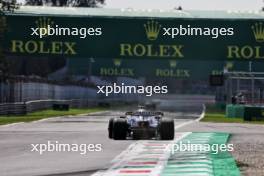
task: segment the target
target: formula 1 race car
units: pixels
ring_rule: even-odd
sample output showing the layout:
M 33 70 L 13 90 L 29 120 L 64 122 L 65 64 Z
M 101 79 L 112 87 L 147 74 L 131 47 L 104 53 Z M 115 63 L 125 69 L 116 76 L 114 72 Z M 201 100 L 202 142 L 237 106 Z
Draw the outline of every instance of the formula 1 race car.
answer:
M 154 139 L 152 138 L 163 140 L 173 140 L 174 138 L 174 121 L 173 119 L 163 118 L 164 114 L 161 112 L 154 112 L 145 110 L 142 106 L 137 111 L 133 112 L 127 112 L 126 111 L 125 116 L 121 116 L 120 118 L 111 118 L 109 121 L 108 130 L 109 138 L 116 140 L 124 140 L 128 138 L 137 139 Z

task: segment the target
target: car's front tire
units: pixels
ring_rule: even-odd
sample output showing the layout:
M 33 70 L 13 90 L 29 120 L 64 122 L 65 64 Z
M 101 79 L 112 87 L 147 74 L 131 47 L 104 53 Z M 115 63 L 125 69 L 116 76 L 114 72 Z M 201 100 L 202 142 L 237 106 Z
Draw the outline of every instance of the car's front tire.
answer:
M 109 120 L 108 127 L 108 136 L 111 140 L 113 137 L 113 126 L 114 118 L 112 118 Z
M 172 119 L 161 119 L 160 127 L 159 132 L 160 130 L 160 139 L 163 140 L 173 140 L 174 138 L 175 129 L 174 128 L 174 120 Z
M 116 118 L 113 121 L 113 132 L 112 130 L 113 134 L 112 132 L 113 135 L 112 136 L 114 140 L 125 140 L 127 136 L 127 131 L 128 127 L 126 119 Z

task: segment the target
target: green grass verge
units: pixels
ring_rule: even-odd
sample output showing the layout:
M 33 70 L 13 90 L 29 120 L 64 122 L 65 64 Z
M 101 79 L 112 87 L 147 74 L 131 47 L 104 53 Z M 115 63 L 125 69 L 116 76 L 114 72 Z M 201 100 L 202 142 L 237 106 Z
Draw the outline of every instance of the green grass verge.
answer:
M 23 122 L 29 122 L 43 119 L 53 117 L 62 116 L 73 115 L 84 114 L 89 113 L 103 111 L 107 109 L 103 108 L 89 108 L 87 109 L 71 109 L 68 111 L 63 111 L 47 110 L 39 111 L 31 113 L 26 114 L 28 115 L 14 116 L 0 116 L 0 125 L 8 124 L 12 123 Z
M 244 121 L 243 119 L 239 118 L 229 118 L 225 116 L 225 111 L 220 109 L 218 109 L 214 107 L 207 107 L 205 115 L 205 117 L 200 121 L 205 122 L 210 122 L 227 123 L 241 123 L 258 124 L 264 124 L 264 121 Z
M 206 112 L 205 117 L 200 121 L 207 122 L 216 122 L 231 123 L 240 123 L 244 122 L 244 120 L 239 118 L 229 118 L 225 117 L 225 114 L 223 113 L 214 113 Z

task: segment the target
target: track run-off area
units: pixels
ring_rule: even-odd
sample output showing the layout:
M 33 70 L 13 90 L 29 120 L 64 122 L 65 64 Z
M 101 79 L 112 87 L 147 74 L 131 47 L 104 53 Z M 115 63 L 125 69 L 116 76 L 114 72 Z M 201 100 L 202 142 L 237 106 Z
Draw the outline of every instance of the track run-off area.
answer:
M 174 149 L 173 144 L 185 143 L 198 144 L 207 144 L 211 145 L 216 144 L 226 144 L 229 135 L 225 133 L 194 133 L 188 132 L 186 133 L 176 133 L 175 139 L 172 141 L 139 141 L 133 144 L 132 144 L 112 161 L 113 165 L 108 170 L 95 173 L 93 176 L 104 176 L 108 175 L 113 176 L 128 176 L 132 175 L 147 176 L 145 175 L 154 176 L 178 176 L 182 175 L 191 176 L 206 176 L 223 175 L 236 176 L 240 175 L 234 160 L 228 152 L 222 152 L 215 154 L 209 151 L 177 151 L 173 152 Z
M 0 126 L 0 161 L 1 165 L 0 170 L 1 175 L 8 176 L 71 176 L 82 176 L 86 175 L 99 176 L 133 176 L 137 175 L 144 176 L 160 175 L 167 176 L 179 175 L 194 176 L 209 176 L 220 175 L 237 176 L 239 173 L 234 160 L 228 152 L 225 152 L 215 155 L 210 152 L 189 151 L 183 152 L 173 152 L 173 144 L 182 143 L 221 144 L 227 143 L 229 137 L 229 133 L 202 132 L 196 133 L 191 130 L 183 132 L 178 130 L 197 122 L 203 115 L 202 110 L 195 112 L 169 112 L 165 111 L 165 116 L 169 118 L 173 118 L 175 122 L 175 139 L 171 141 L 147 140 L 133 140 L 117 141 L 108 139 L 107 131 L 108 121 L 111 117 L 117 117 L 123 115 L 126 110 L 110 110 L 112 111 L 99 112 L 86 115 L 59 117 L 28 123 Z M 78 152 L 45 152 L 41 155 L 37 152 L 32 152 L 31 144 L 46 144 L 48 141 L 58 141 L 58 143 L 97 144 L 102 144 L 102 150 L 98 152 L 88 152 L 83 155 Z
M 231 154 L 226 151 L 217 153 L 211 151 L 195 150 L 179 151 L 179 144 L 189 144 L 208 145 L 212 146 L 216 144 L 219 145 L 227 143 L 229 136 L 227 133 L 198 133 L 187 132 L 183 133 L 176 133 L 173 141 L 154 141 L 146 140 L 138 141 L 132 144 L 112 161 L 112 166 L 105 171 L 99 171 L 91 176 L 135 176 L 133 175 L 142 176 L 182 176 L 180 175 L 189 176 L 218 176 L 222 175 L 235 176 L 239 176 L 240 174 L 239 170 Z M 178 147 L 176 151 L 176 146 Z

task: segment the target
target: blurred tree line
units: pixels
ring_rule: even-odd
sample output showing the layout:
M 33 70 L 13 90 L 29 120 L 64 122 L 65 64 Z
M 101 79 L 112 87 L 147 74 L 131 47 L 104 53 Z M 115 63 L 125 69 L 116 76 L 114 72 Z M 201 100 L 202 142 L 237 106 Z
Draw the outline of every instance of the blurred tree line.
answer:
M 9 64 L 4 56 L 4 51 L 3 47 L 4 49 L 3 43 L 4 45 L 3 39 L 4 41 L 4 34 L 6 27 L 6 19 L 1 10 L 0 8 L 0 82 L 5 81 L 9 74 Z
M 105 1 L 106 0 L 26 0 L 25 5 L 42 6 L 42 5 L 53 6 L 62 6 L 79 7 L 99 7 L 99 5 L 103 5 Z

